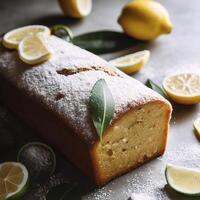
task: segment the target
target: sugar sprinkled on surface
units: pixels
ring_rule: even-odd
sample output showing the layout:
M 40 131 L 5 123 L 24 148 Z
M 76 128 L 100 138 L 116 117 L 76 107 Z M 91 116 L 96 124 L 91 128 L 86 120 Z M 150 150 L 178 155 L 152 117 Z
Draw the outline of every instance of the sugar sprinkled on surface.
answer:
M 130 198 L 127 200 L 153 200 L 148 194 L 144 193 L 132 193 Z
M 84 200 L 115 200 L 113 199 L 127 200 L 133 194 L 143 194 L 147 195 L 146 199 L 151 198 L 155 200 L 168 200 L 187 199 L 173 191 L 172 191 L 167 187 L 164 173 L 166 164 L 167 163 L 189 167 L 196 168 L 200 168 L 200 148 L 198 143 L 189 144 L 183 143 L 185 142 L 181 142 L 176 146 L 167 151 L 164 156 L 154 160 L 115 180 L 110 183 L 101 189 L 95 191 L 89 195 L 84 197 Z

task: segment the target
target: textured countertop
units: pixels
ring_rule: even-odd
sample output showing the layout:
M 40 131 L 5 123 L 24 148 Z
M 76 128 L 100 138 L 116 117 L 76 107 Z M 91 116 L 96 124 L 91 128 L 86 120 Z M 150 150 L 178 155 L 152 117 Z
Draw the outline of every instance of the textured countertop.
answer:
M 84 200 L 126 200 L 131 193 L 144 193 L 148 196 L 158 200 L 190 200 L 194 198 L 185 197 L 176 193 L 167 187 L 164 176 L 164 170 L 166 163 L 171 163 L 200 168 L 200 145 L 193 132 L 193 122 L 200 112 L 200 105 L 188 106 L 183 106 L 173 105 L 174 109 L 169 136 L 168 146 L 165 155 L 113 181 L 101 189 L 93 190 L 83 197 Z M 112 54 L 102 55 L 107 60 L 126 53 L 144 49 L 149 49 L 152 54 L 150 61 L 135 77 L 144 83 L 148 77 L 158 84 L 161 84 L 163 78 L 168 74 L 181 71 L 196 71 L 200 72 L 200 11 L 200 0 L 193 0 L 191 4 L 184 0 L 167 0 L 162 2 L 169 11 L 174 27 L 172 34 L 160 37 L 158 40 L 147 44 L 140 45 L 136 48 Z M 0 34 L 14 28 L 29 24 L 42 24 L 47 25 L 58 24 L 66 24 L 70 26 L 75 35 L 77 34 L 95 30 L 109 29 L 120 30 L 120 28 L 116 21 L 122 7 L 129 0 L 117 0 L 113 1 L 101 0 L 94 0 L 93 10 L 90 16 L 84 20 L 80 21 L 68 19 L 62 15 L 56 0 L 35 0 L 31 1 L 23 0 L 17 0 L 13 1 L 0 1 Z M 16 160 L 16 154 L 21 145 L 29 141 L 39 140 L 30 129 L 5 108 L 4 106 L 0 104 L 0 130 L 7 129 L 14 135 L 16 147 L 5 152 L 0 151 L 0 162 L 11 160 Z M 77 179 L 86 185 L 82 174 L 69 163 L 62 158 L 58 152 L 58 168 L 54 176 L 42 184 L 35 184 L 32 189 L 23 199 L 26 200 L 36 200 L 45 199 L 42 194 L 51 187 L 66 179 Z

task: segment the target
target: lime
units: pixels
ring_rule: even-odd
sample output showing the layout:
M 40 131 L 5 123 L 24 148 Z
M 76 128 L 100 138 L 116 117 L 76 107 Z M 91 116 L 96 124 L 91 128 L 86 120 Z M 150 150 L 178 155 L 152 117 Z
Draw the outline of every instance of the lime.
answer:
M 31 178 L 32 178 L 35 180 L 43 180 L 47 178 L 51 175 L 52 175 L 55 170 L 56 166 L 56 159 L 55 155 L 53 151 L 50 147 L 45 144 L 37 142 L 33 142 L 25 145 L 21 148 L 18 154 L 18 161 L 24 164 L 27 168 L 30 174 Z
M 165 172 L 166 180 L 168 184 L 168 185 L 176 191 L 180 193 L 192 196 L 200 196 L 200 170 L 197 170 L 184 167 L 171 165 L 167 165 Z
M 14 199 L 18 199 L 22 197 L 26 191 L 28 187 L 28 172 L 26 168 L 23 164 L 15 162 L 7 162 L 0 164 L 0 200 Z

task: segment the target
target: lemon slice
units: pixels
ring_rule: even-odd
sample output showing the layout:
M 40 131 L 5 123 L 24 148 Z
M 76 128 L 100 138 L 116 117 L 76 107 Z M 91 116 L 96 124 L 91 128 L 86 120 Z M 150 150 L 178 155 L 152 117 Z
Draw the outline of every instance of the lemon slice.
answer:
M 200 171 L 198 170 L 188 168 L 177 166 L 172 165 L 168 165 L 166 168 L 165 172 L 166 180 L 169 186 L 178 192 L 184 194 L 194 196 L 200 196 Z
M 149 59 L 150 55 L 150 51 L 146 50 L 142 51 L 140 51 L 135 53 L 120 57 L 116 59 L 110 61 L 111 64 L 115 65 L 115 67 L 116 67 L 122 71 L 128 74 L 134 73 L 138 71 L 146 64 Z
M 13 49 L 17 49 L 17 48 L 19 44 L 24 38 L 25 37 L 29 35 L 34 35 L 40 32 L 44 33 L 45 34 L 50 35 L 50 29 L 48 27 L 40 25 L 29 25 L 31 26 L 27 26 L 15 29 L 5 34 L 3 38 L 3 44 L 6 48 Z
M 92 9 L 92 0 L 59 0 L 60 5 L 64 13 L 69 16 L 77 18 L 82 18 L 90 14 L 90 13 Z
M 196 119 L 193 124 L 195 131 L 196 136 L 200 142 L 200 117 Z
M 47 60 L 50 59 L 51 55 L 51 53 L 47 46 L 46 37 L 46 35 L 42 34 L 36 34 L 38 35 L 33 35 L 25 37 L 20 43 L 18 47 L 19 55 L 21 60 L 28 64 L 38 64 Z
M 9 199 L 12 197 L 12 199 L 16 199 L 21 197 L 26 191 L 28 187 L 28 172 L 25 166 L 19 163 L 13 162 L 5 162 L 7 163 L 0 164 L 0 200 L 4 200 Z
M 163 82 L 163 87 L 166 92 L 168 95 L 174 102 L 182 104 L 192 104 L 199 103 L 200 101 L 200 76 L 199 74 L 191 73 L 182 73 L 180 74 L 172 75 L 165 78 Z

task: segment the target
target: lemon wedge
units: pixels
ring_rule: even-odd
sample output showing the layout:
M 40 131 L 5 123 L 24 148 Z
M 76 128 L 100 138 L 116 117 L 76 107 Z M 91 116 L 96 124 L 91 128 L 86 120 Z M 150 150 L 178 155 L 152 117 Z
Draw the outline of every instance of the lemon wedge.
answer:
M 176 191 L 180 193 L 192 196 L 200 196 L 200 171 L 198 170 L 188 168 L 184 167 L 171 165 L 167 165 L 165 172 L 166 182 L 167 180 L 168 185 Z
M 50 35 L 50 29 L 48 27 L 40 25 L 29 25 L 31 26 L 27 26 L 15 29 L 5 34 L 3 38 L 3 44 L 6 48 L 13 49 L 17 49 L 18 46 L 21 40 L 22 41 L 26 36 L 30 35 L 34 35 L 40 32 L 44 33 L 45 34 Z
M 64 13 L 65 14 L 72 17 L 77 18 L 81 18 L 85 17 L 90 14 L 90 13 L 92 9 L 92 0 L 59 0 L 60 6 Z
M 51 55 L 52 55 L 51 52 L 47 46 L 46 38 L 47 36 L 43 34 L 36 34 L 38 35 L 33 35 L 25 37 L 19 44 L 18 48 L 20 59 L 24 62 L 28 64 L 38 64 L 47 60 L 50 59 Z
M 6 162 L 1 164 L 0 165 L 0 198 L 1 200 L 12 199 L 21 199 L 22 195 L 23 196 L 27 189 L 29 185 L 28 176 L 28 172 L 25 166 L 19 163 L 15 162 Z
M 200 102 L 200 76 L 199 74 L 191 73 L 180 73 L 182 74 L 171 75 L 165 78 L 163 82 L 163 87 L 166 92 L 168 95 L 174 102 L 182 104 L 195 104 Z
M 110 61 L 111 65 L 112 64 L 119 69 L 124 72 L 128 74 L 134 73 L 138 71 L 148 62 L 150 55 L 150 51 L 146 50 L 142 51 L 140 51 L 135 53 L 120 57 L 116 59 Z
M 196 136 L 200 142 L 200 117 L 196 119 L 193 124 Z

